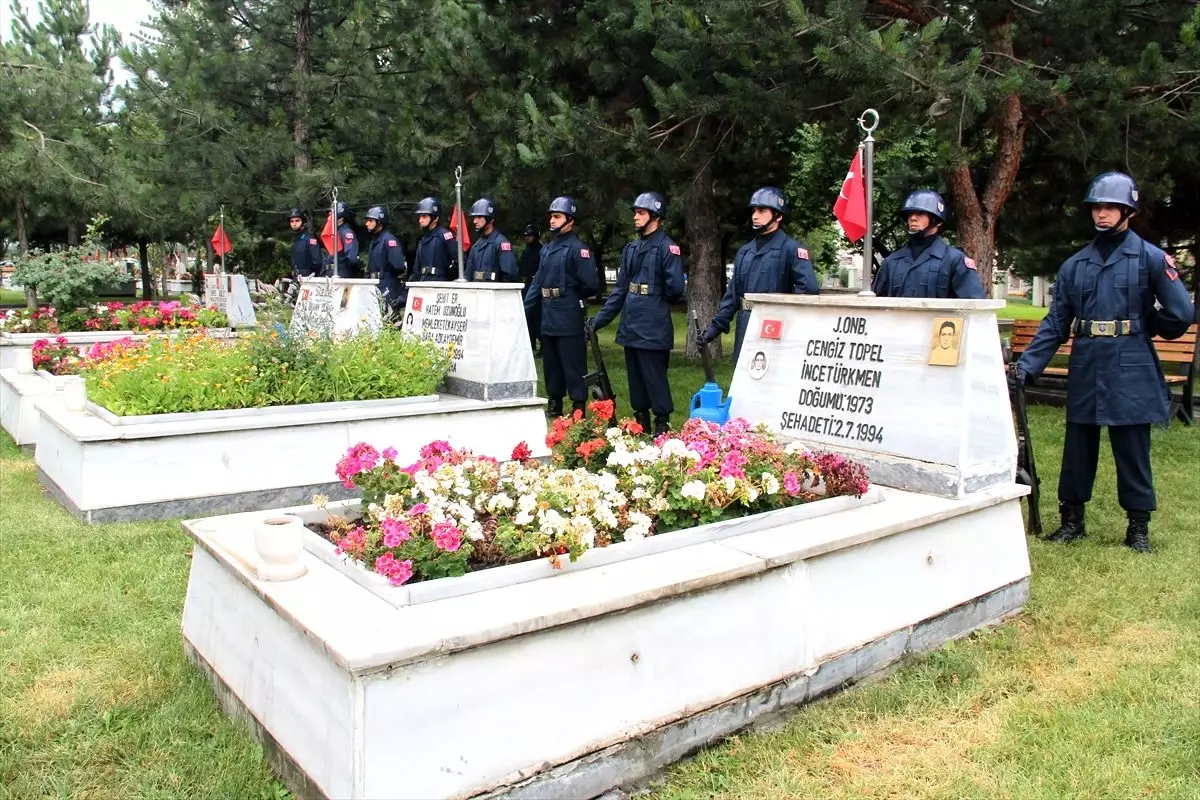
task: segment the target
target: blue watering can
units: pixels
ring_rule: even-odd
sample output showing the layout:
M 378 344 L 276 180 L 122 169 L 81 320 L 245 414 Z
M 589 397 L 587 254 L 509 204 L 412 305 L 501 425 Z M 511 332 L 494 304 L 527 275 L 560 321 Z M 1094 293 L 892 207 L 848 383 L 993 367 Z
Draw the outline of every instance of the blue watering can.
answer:
M 711 361 L 708 345 L 699 345 L 707 382 L 692 398 L 690 416 L 717 424 L 722 425 L 729 420 L 731 398 L 722 398 L 723 393 L 721 387 L 716 383 Z M 697 341 L 699 341 L 701 331 L 697 315 L 693 312 L 692 319 Z

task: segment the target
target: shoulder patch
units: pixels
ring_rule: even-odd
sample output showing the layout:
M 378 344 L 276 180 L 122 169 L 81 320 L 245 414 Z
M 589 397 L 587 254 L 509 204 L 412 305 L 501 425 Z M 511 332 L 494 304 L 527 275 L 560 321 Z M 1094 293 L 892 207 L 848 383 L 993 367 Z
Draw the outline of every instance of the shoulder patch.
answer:
M 677 245 L 673 244 L 669 246 L 669 250 L 671 254 L 677 256 L 681 255 L 681 248 Z
M 512 246 L 510 242 L 506 241 L 502 241 L 500 245 L 501 251 L 508 252 L 512 250 Z
M 452 233 L 449 231 L 447 231 L 443 233 L 443 238 L 446 240 L 451 240 L 454 238 Z
M 964 263 L 967 268 L 973 270 L 977 270 L 977 266 L 974 260 L 968 256 L 964 256 Z
M 587 248 L 582 248 L 579 252 L 579 256 L 586 259 L 591 257 L 590 252 Z
M 808 260 L 809 258 L 809 252 L 806 248 L 798 247 L 797 250 L 797 257 L 801 259 Z
M 390 248 L 394 248 L 398 246 L 397 240 L 393 239 L 389 239 L 387 243 L 388 247 Z
M 351 232 L 345 232 L 344 237 L 345 241 L 353 241 L 354 239 L 354 234 Z
M 1172 256 L 1164 252 L 1164 257 L 1166 265 L 1164 269 L 1164 273 L 1170 281 L 1174 281 L 1178 280 L 1178 273 L 1175 262 Z
M 312 245 L 317 245 L 319 241 L 315 238 L 310 238 L 309 240 L 309 244 Z
M 1176 268 L 1176 263 L 1173 257 L 1168 253 L 1164 252 L 1164 258 L 1168 267 Z

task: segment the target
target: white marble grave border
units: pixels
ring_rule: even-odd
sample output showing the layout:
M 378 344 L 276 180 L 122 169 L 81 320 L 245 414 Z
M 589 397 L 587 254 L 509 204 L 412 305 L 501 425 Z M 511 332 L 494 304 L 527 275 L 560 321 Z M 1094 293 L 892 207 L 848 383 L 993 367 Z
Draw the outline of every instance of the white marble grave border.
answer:
M 283 780 L 302 796 L 350 798 L 597 797 L 615 787 L 629 785 L 697 749 L 762 718 L 857 681 L 900 660 L 1018 612 L 1027 599 L 1030 568 L 1019 499 L 1028 489 L 1009 484 L 954 501 L 883 488 L 882 501 L 826 515 L 534 580 L 395 608 L 310 552 L 301 554 L 307 573 L 293 582 L 257 581 L 253 537 L 242 530 L 189 530 L 196 542 L 183 618 L 184 650 L 214 685 L 224 708 L 250 722 Z M 569 676 L 572 688 L 548 703 L 540 676 Z

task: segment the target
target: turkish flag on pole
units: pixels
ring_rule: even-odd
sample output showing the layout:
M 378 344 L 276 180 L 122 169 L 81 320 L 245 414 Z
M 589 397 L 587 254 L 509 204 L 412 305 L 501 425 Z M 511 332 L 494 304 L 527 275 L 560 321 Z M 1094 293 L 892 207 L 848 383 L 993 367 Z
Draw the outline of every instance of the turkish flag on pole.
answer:
M 329 254 L 333 255 L 335 246 L 339 252 L 344 251 L 344 246 L 335 228 L 333 216 L 329 215 L 320 237 L 325 248 Z
M 211 243 L 217 256 L 221 256 L 231 251 L 232 246 L 230 241 L 223 229 L 223 225 L 219 225 L 211 240 Z
M 465 217 L 460 207 L 456 205 L 453 212 L 449 228 L 462 243 L 464 253 L 469 251 L 471 243 L 467 225 Z
M 857 241 L 865 236 L 867 219 L 866 192 L 862 159 L 862 149 L 859 147 L 838 197 L 833 207 L 833 212 L 850 242 Z

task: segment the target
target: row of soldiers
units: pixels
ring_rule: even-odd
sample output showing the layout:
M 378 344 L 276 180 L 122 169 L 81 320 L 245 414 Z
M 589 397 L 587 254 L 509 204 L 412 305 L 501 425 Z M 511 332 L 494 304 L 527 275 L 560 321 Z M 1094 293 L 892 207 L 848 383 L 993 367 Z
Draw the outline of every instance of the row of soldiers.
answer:
M 1066 543 L 1084 536 L 1083 506 L 1090 500 L 1096 471 L 1100 428 L 1108 426 L 1116 463 L 1119 501 L 1130 519 L 1125 544 L 1140 552 L 1149 552 L 1148 520 L 1156 505 L 1150 466 L 1150 424 L 1168 421 L 1169 397 L 1151 340 L 1155 336 L 1180 338 L 1195 320 L 1195 309 L 1170 256 L 1128 229 L 1138 209 L 1138 188 L 1128 174 L 1107 172 L 1092 181 L 1084 201 L 1092 216 L 1096 239 L 1060 267 L 1053 304 L 1034 339 L 1008 376 L 1014 387 L 1035 380 L 1061 345 L 1074 335 L 1068 383 L 1067 430 L 1058 492 L 1063 523 L 1048 539 Z M 674 410 L 667 373 L 675 333 L 670 308 L 685 292 L 681 249 L 662 227 L 668 211 L 666 199 L 656 191 L 640 194 L 630 207 L 637 238 L 623 247 L 615 286 L 596 315 L 587 319 L 585 303 L 600 287 L 592 249 L 575 233 L 579 204 L 569 196 L 555 197 L 548 209 L 551 240 L 536 255 L 537 267 L 525 293 L 526 312 L 541 315 L 534 328 L 541 338 L 549 416 L 561 416 L 566 395 L 575 411 L 586 407 L 586 337 L 621 316 L 615 342 L 624 348 L 631 408 L 644 429 L 665 433 Z M 768 185 L 753 192 L 748 204 L 753 238 L 738 249 L 724 298 L 698 342 L 702 347 L 736 326 L 733 360 L 736 365 L 750 316 L 743 302 L 746 293 L 819 293 L 808 248 L 781 229 L 789 207 L 782 192 Z M 920 188 L 907 196 L 900 213 L 909 235 L 906 244 L 889 254 L 871 282 L 876 297 L 986 298 L 975 262 L 940 236 L 948 215 L 941 195 Z M 368 231 L 374 235 L 367 267 L 389 299 L 402 303 L 405 280 L 446 280 L 457 255 L 453 234 L 439 224 L 440 206 L 428 197 L 415 208 L 423 234 L 412 270 L 406 273 L 402 249 L 386 228 L 387 214 L 378 206 L 367 213 Z M 469 251 L 466 279 L 516 281 L 519 277 L 510 243 L 495 228 L 495 203 L 481 198 L 471 207 L 472 222 L 483 238 Z M 337 220 L 349 271 L 357 251 L 352 232 Z M 301 249 L 315 248 L 317 242 L 293 222 Z M 300 260 L 310 270 L 316 263 L 312 250 Z

